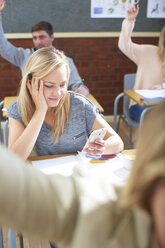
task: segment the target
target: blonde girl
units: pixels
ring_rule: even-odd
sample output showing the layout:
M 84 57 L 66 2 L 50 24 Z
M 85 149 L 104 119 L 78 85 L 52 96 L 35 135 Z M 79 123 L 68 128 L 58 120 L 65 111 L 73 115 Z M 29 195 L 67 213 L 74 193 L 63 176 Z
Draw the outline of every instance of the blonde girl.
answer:
M 95 157 L 99 157 L 105 153 L 111 154 L 121 151 L 123 148 L 123 143 L 119 136 L 99 114 L 97 108 L 88 100 L 83 96 L 71 91 L 67 91 L 68 80 L 69 76 L 69 69 L 66 58 L 61 52 L 52 47 L 46 47 L 38 50 L 31 55 L 25 67 L 23 79 L 22 79 L 18 101 L 13 102 L 8 110 L 9 124 L 9 149 L 21 156 L 22 158 L 27 159 L 34 147 L 37 155 L 44 155 L 59 154 L 74 153 L 82 150 L 87 154 Z M 92 143 L 89 143 L 89 146 L 85 148 L 84 147 L 91 132 L 95 130 L 104 127 L 108 128 L 104 140 L 98 140 Z

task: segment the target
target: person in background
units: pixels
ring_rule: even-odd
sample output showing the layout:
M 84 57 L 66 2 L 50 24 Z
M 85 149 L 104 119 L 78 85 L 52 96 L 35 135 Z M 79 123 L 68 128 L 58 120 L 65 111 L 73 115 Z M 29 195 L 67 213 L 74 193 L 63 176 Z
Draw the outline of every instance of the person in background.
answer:
M 96 177 L 94 171 L 96 167 L 89 173 L 87 167 L 83 168 L 83 164 L 79 164 L 70 177 L 65 177 L 58 175 L 47 175 L 34 168 L 6 150 L 0 148 L 0 225 L 4 224 L 16 231 L 26 233 L 50 240 L 58 245 L 59 248 L 85 248 L 116 247 L 121 248 L 125 247 L 130 248 L 134 247 L 139 248 L 158 247 L 165 248 L 165 172 L 165 131 L 164 127 L 165 119 L 165 101 L 152 108 L 146 117 L 141 128 L 137 145 L 136 159 L 132 165 L 130 174 L 125 184 L 120 184 L 119 181 L 114 182 L 110 176 L 105 175 L 107 170 L 102 167 L 105 173 L 102 177 L 100 174 Z
M 0 55 L 14 65 L 20 68 L 23 76 L 23 74 L 24 68 L 29 57 L 34 51 L 43 47 L 52 46 L 53 46 L 54 36 L 53 29 L 52 25 L 48 22 L 44 21 L 42 21 L 36 24 L 32 27 L 32 32 L 34 48 L 30 49 L 29 48 L 25 49 L 20 47 L 16 47 L 11 44 L 5 37 L 2 25 L 1 14 L 3 11 L 6 5 L 6 0 L 0 0 Z M 70 71 L 69 86 L 68 84 L 69 89 L 74 91 L 85 96 L 89 95 L 89 90 L 84 84 L 82 79 L 81 78 L 73 61 L 71 58 L 67 57 L 68 62 L 69 62 Z
M 8 138 L 9 149 L 19 155 L 26 160 L 35 146 L 37 155 L 66 154 L 83 150 L 87 154 L 94 157 L 99 157 L 103 154 L 113 154 L 119 152 L 123 149 L 123 143 L 120 137 L 100 115 L 97 108 L 87 99 L 83 96 L 72 91 L 67 91 L 69 75 L 69 67 L 65 55 L 51 46 L 39 49 L 30 56 L 25 67 L 24 73 L 21 84 L 18 101 L 14 101 L 10 106 L 8 110 L 9 126 L 9 133 Z M 91 132 L 101 128 L 107 128 L 107 132 L 104 140 L 97 140 L 85 147 L 84 147 Z
M 118 45 L 121 51 L 137 65 L 136 79 L 134 87 L 134 90 L 141 89 L 160 89 L 165 88 L 165 24 L 161 31 L 159 39 L 159 46 L 143 44 L 137 44 L 131 41 L 131 37 L 132 33 L 139 10 L 139 6 L 135 3 L 131 7 L 127 9 L 126 16 L 122 24 L 122 28 L 119 39 Z M 131 100 L 130 105 L 130 117 L 135 121 L 139 122 L 141 114 L 145 107 L 142 107 Z

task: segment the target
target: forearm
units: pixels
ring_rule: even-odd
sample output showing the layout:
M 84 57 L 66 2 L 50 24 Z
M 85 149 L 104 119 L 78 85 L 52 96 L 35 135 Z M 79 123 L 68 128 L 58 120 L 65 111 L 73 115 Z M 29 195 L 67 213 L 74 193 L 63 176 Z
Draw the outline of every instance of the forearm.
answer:
M 105 145 L 105 149 L 104 154 L 114 154 L 119 152 L 123 150 L 124 146 L 123 142 L 119 136 L 117 135 L 115 135 L 110 137 L 106 140 Z
M 10 135 L 9 136 L 9 149 L 13 152 L 17 154 L 25 160 L 27 159 L 32 151 L 35 144 L 40 131 L 42 125 L 45 117 L 45 115 L 39 111 L 36 111 L 33 116 L 31 120 L 20 136 L 16 140 L 13 144 L 10 144 Z M 8 130 L 10 131 L 10 129 Z M 10 132 L 8 133 L 10 134 Z
M 0 56 L 1 56 L 8 61 L 16 66 L 21 67 L 24 62 L 26 58 L 28 58 L 30 54 L 29 55 L 30 48 L 29 51 L 28 51 L 22 48 L 18 48 L 16 47 L 7 40 L 5 36 L 2 24 L 2 21 L 0 17 Z
M 132 43 L 131 37 L 134 26 L 135 20 L 130 20 L 126 18 L 125 18 L 122 24 L 122 28 L 119 39 L 118 45 L 120 49 L 126 56 L 131 57 L 132 57 L 132 53 L 131 49 Z

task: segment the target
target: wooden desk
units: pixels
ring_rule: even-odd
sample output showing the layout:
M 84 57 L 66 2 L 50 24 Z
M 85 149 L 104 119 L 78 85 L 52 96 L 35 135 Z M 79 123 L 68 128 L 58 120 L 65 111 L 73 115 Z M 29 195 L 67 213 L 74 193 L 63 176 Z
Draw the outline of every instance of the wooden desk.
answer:
M 95 106 L 99 108 L 99 112 L 104 112 L 104 109 L 103 108 L 99 103 L 94 97 L 92 94 L 88 94 L 87 97 Z
M 18 96 L 7 96 L 9 97 L 5 97 L 4 100 L 4 104 L 3 108 L 5 109 L 10 106 L 10 104 L 14 101 L 18 99 Z M 99 112 L 104 112 L 104 109 L 103 108 L 99 103 L 94 97 L 92 94 L 88 94 L 87 97 L 95 106 L 99 108 Z M 3 111 L 3 117 L 6 117 L 7 116 L 7 112 L 5 111 Z
M 136 156 L 136 149 L 129 149 L 127 150 L 123 150 L 121 153 L 127 157 L 127 158 L 131 160 L 135 160 Z
M 134 101 L 138 104 L 143 107 L 144 107 L 148 106 L 140 99 L 144 97 L 133 90 L 124 90 L 124 94 Z
M 10 104 L 14 101 L 18 99 L 18 96 L 8 96 L 4 98 L 4 104 L 3 108 L 5 109 L 10 106 Z M 2 113 L 3 117 L 5 117 L 7 116 L 7 111 L 3 111 L 3 115 Z
M 56 158 L 66 156 L 72 155 L 76 155 L 76 153 L 72 154 L 67 154 L 53 155 L 37 156 L 33 156 L 28 158 L 29 161 L 34 161 L 48 159 Z M 127 158 L 131 160 L 135 160 L 135 154 L 136 150 L 134 149 L 128 149 L 130 150 L 125 150 L 121 152 L 121 153 L 127 157 Z
M 32 156 L 27 159 L 30 161 L 35 161 L 40 160 L 51 159 L 61 157 L 73 155 L 78 155 L 75 153 L 71 154 L 65 154 L 55 155 L 51 155 L 37 156 Z
M 144 96 L 140 95 L 140 94 L 133 90 L 124 90 L 124 94 L 126 95 L 139 105 L 143 107 L 151 107 L 155 105 L 156 104 L 160 103 L 163 100 L 161 99 L 157 99 L 153 100 L 151 97 L 151 99 L 146 101 L 146 102 L 141 100 L 141 98 L 144 98 Z

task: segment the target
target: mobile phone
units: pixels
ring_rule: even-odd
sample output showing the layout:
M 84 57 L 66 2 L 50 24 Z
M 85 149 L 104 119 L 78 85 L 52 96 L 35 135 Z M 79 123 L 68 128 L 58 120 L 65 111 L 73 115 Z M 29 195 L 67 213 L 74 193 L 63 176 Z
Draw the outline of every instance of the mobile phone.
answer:
M 88 142 L 93 142 L 97 139 L 103 139 L 104 138 L 107 131 L 107 128 L 102 128 L 97 130 L 96 130 L 91 133 L 89 137 Z
M 28 78 L 30 85 L 31 83 L 32 77 L 32 73 L 30 71 L 28 74 Z
M 107 128 L 103 128 L 95 130 L 90 134 L 90 135 L 87 142 L 86 143 L 85 148 L 89 147 L 88 146 L 88 143 L 92 143 L 93 142 L 97 139 L 103 139 L 104 138 L 107 131 Z M 91 150 L 93 150 L 93 148 L 88 148 Z
M 138 4 L 139 4 L 140 0 L 135 0 L 135 3 Z

